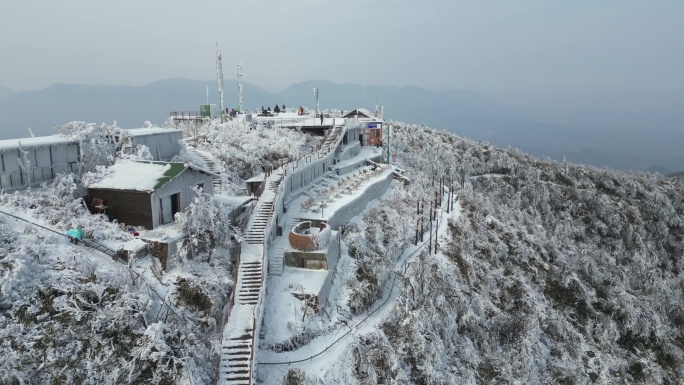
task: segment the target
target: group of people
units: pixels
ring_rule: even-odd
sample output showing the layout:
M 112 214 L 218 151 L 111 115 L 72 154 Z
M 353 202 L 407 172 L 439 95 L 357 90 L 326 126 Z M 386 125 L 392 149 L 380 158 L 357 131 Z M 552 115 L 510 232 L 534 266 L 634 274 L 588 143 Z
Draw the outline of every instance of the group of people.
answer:
M 286 108 L 284 104 L 283 103 L 282 108 L 280 107 L 276 104 L 272 111 L 271 108 L 271 107 L 266 108 L 262 106 L 261 109 L 261 115 L 271 115 L 271 112 L 275 113 L 286 112 Z
M 259 115 L 264 116 L 272 116 L 273 113 L 277 113 L 286 112 L 286 108 L 284 104 L 280 107 L 277 103 L 274 108 L 261 106 L 261 111 Z M 304 115 L 304 108 L 300 105 L 297 110 L 297 115 Z M 317 114 L 317 115 L 321 120 L 321 125 L 324 121 L 324 117 L 323 113 Z M 231 112 L 233 111 L 235 110 L 231 110 Z

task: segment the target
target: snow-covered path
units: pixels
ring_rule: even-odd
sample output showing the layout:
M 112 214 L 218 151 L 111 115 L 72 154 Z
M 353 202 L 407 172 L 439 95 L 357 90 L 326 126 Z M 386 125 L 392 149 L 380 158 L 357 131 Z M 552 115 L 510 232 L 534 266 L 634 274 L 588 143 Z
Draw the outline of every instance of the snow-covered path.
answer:
M 258 362 L 259 368 L 259 377 L 269 383 L 282 377 L 282 366 L 306 362 L 307 372 L 318 373 L 320 377 L 324 377 L 327 372 L 333 370 L 337 362 L 338 364 L 354 339 L 348 336 L 362 335 L 379 329 L 382 322 L 388 318 L 397 300 L 403 289 L 396 280 L 397 273 L 403 271 L 405 267 L 415 259 L 421 250 L 430 244 L 429 235 L 424 242 L 406 249 L 394 267 L 391 279 L 386 283 L 382 297 L 371 310 L 355 317 L 348 325 L 316 338 L 305 346 L 293 351 L 279 353 L 272 351 L 260 350 Z M 447 235 L 448 228 L 446 219 L 455 219 L 459 217 L 461 212 L 460 202 L 455 203 L 454 208 L 448 215 L 445 209 L 440 210 L 439 225 L 431 234 L 434 238 L 435 231 L 440 240 Z
M 288 167 L 299 168 L 299 161 L 294 164 L 287 164 L 274 170 L 265 180 L 265 188 L 259 199 L 243 235 L 238 260 L 235 301 L 222 334 L 221 349 L 217 383 L 222 385 L 235 384 L 254 384 L 255 373 L 254 369 L 256 346 L 262 321 L 268 264 L 267 251 L 274 229 L 276 208 L 284 201 L 283 187 L 287 177 Z M 335 126 L 321 148 L 316 153 L 318 159 L 331 159 L 342 140 L 345 130 L 345 126 Z M 313 165 L 302 162 L 302 169 Z

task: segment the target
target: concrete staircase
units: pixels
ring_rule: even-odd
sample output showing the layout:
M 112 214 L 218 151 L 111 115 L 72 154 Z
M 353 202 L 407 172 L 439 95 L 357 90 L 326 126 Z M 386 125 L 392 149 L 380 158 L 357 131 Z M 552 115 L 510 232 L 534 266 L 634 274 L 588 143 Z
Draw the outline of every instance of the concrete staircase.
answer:
M 201 159 L 205 163 L 200 166 L 216 175 L 213 176 L 212 181 L 212 188 L 213 194 L 217 194 L 221 193 L 221 180 L 220 171 L 216 166 L 216 160 L 210 153 L 194 148 L 188 147 L 188 151 L 192 153 Z
M 252 352 L 253 336 L 254 330 L 250 329 L 245 329 L 243 335 L 230 338 L 225 342 L 229 343 L 222 346 L 222 360 L 219 369 L 219 377 L 222 384 L 239 384 L 250 385 L 251 376 L 250 369 L 250 361 L 252 357 Z
M 230 330 L 228 335 L 224 335 L 222 342 L 221 360 L 219 367 L 219 384 L 226 385 L 251 385 L 254 335 L 254 324 L 248 320 L 252 318 L 253 312 L 258 303 L 260 291 L 262 287 L 263 268 L 261 260 L 254 262 L 241 262 L 239 266 L 236 291 L 236 300 L 230 316 L 242 321 L 239 330 Z
M 259 292 L 262 285 L 262 278 L 263 270 L 261 262 L 246 262 L 240 264 L 238 275 L 238 285 L 236 290 L 237 298 L 237 303 L 252 305 L 254 305 L 258 303 Z
M 268 273 L 270 277 L 275 275 L 282 276 L 284 268 L 284 249 L 279 247 L 275 252 L 268 264 Z
M 229 321 L 234 320 L 234 327 L 227 330 L 223 337 L 221 359 L 219 367 L 219 379 L 218 384 L 243 384 L 250 385 L 252 378 L 255 325 L 250 320 L 254 318 L 254 311 L 259 305 L 259 298 L 263 285 L 264 271 L 262 259 L 252 254 L 255 250 L 263 250 L 265 230 L 273 216 L 274 208 L 273 198 L 269 201 L 267 196 L 274 196 L 270 194 L 264 194 L 257 204 L 243 235 L 243 246 L 251 249 L 249 258 L 239 261 L 235 295 L 235 301 Z M 271 177 L 267 182 L 266 189 L 277 195 L 281 179 Z
M 342 126 L 335 126 L 325 140 L 321 147 L 323 149 L 325 149 L 336 141 L 339 135 L 342 131 Z
M 280 185 L 284 176 L 284 170 L 280 169 L 267 177 L 265 188 L 259 199 L 243 234 L 235 293 L 235 301 L 228 320 L 223 330 L 218 385 L 233 384 L 252 385 L 255 374 L 255 342 L 259 336 L 255 335 L 258 326 L 262 326 L 263 294 L 265 277 L 264 263 L 268 262 L 268 275 L 282 275 L 284 268 L 284 252 L 283 248 L 272 250 L 269 261 L 263 261 L 266 250 L 264 237 L 268 225 L 273 218 Z M 344 132 L 344 126 L 335 126 L 318 152 L 320 157 L 335 149 L 329 148 L 339 140 L 340 134 Z M 294 220 L 283 225 L 284 235 L 288 233 L 299 220 Z M 206 159 L 207 167 L 212 164 L 212 159 Z M 260 333 L 266 333 L 263 328 Z
M 277 193 L 278 188 L 281 182 L 281 179 L 276 179 L 278 180 L 271 180 L 267 181 L 267 185 L 266 188 L 275 193 Z M 282 176 L 282 173 L 277 173 L 274 175 L 278 175 Z
M 264 232 L 273 213 L 273 202 L 260 202 L 252 216 L 243 237 L 246 242 L 250 244 L 263 244 L 264 238 Z
M 271 276 L 277 275 L 278 276 L 282 276 L 284 269 L 284 248 L 279 248 L 272 257 L 273 258 L 269 261 L 268 270 L 268 275 Z M 283 236 L 287 237 L 297 223 L 301 222 L 301 218 L 292 218 L 283 229 Z

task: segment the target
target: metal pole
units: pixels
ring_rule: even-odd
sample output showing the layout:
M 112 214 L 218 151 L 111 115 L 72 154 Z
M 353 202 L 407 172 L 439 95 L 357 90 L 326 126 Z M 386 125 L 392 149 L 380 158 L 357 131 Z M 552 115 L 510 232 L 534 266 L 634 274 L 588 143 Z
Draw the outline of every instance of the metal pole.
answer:
M 421 217 L 420 220 L 420 241 L 423 242 L 424 240 L 424 218 Z
M 387 161 L 386 161 L 389 166 L 390 163 L 390 151 L 391 129 L 391 125 L 388 125 L 387 128 Z
M 438 237 L 438 232 L 439 220 L 436 220 L 435 238 L 435 242 L 434 247 L 435 245 L 434 251 L 435 255 L 437 253 L 437 249 L 438 243 L 437 245 Z
M 431 254 L 432 246 L 432 219 L 430 222 L 429 245 L 428 249 L 430 254 Z
M 224 113 L 223 109 L 224 109 L 223 86 L 223 81 L 222 62 L 221 53 L 217 43 L 216 63 L 217 67 L 217 75 L 218 87 L 220 99 L 220 113 L 221 123 L 224 123 Z
M 418 240 L 419 231 L 418 226 L 419 228 L 420 219 L 417 219 L 416 226 L 415 240 L 415 244 L 413 245 L 417 246 Z

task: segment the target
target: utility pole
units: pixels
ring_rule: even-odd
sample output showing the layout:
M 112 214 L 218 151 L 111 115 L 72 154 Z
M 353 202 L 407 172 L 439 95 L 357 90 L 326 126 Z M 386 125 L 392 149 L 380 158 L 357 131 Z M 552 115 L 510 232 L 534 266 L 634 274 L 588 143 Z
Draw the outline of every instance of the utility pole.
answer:
M 418 240 L 419 231 L 420 219 L 417 219 L 415 231 L 415 244 L 413 245 L 417 246 Z
M 390 125 L 388 125 L 387 134 L 387 163 L 389 166 L 390 162 L 391 144 L 392 126 Z
M 319 89 L 317 88 L 315 88 L 313 89 L 316 100 L 316 115 L 318 115 L 319 111 Z
M 236 73 L 238 82 L 238 113 L 242 113 L 243 111 L 243 91 L 241 81 L 242 76 L 244 76 L 243 72 L 242 74 L 242 63 L 238 63 L 240 64 L 237 64 L 237 69 Z
M 429 243 L 429 247 L 428 248 L 429 254 L 431 254 L 432 246 L 432 219 L 430 222 Z
M 220 113 L 221 123 L 225 122 L 224 121 L 224 91 L 223 87 L 224 87 L 222 67 L 222 62 L 221 53 L 217 42 L 216 44 L 216 49 L 217 47 L 216 56 L 217 76 L 219 96 L 220 96 Z
M 436 220 L 435 235 L 434 249 L 434 253 L 437 254 L 438 238 L 438 232 L 439 220 Z
M 415 244 L 417 247 L 419 232 L 419 227 L 421 224 L 421 200 L 418 200 L 417 203 L 417 217 L 415 239 Z

